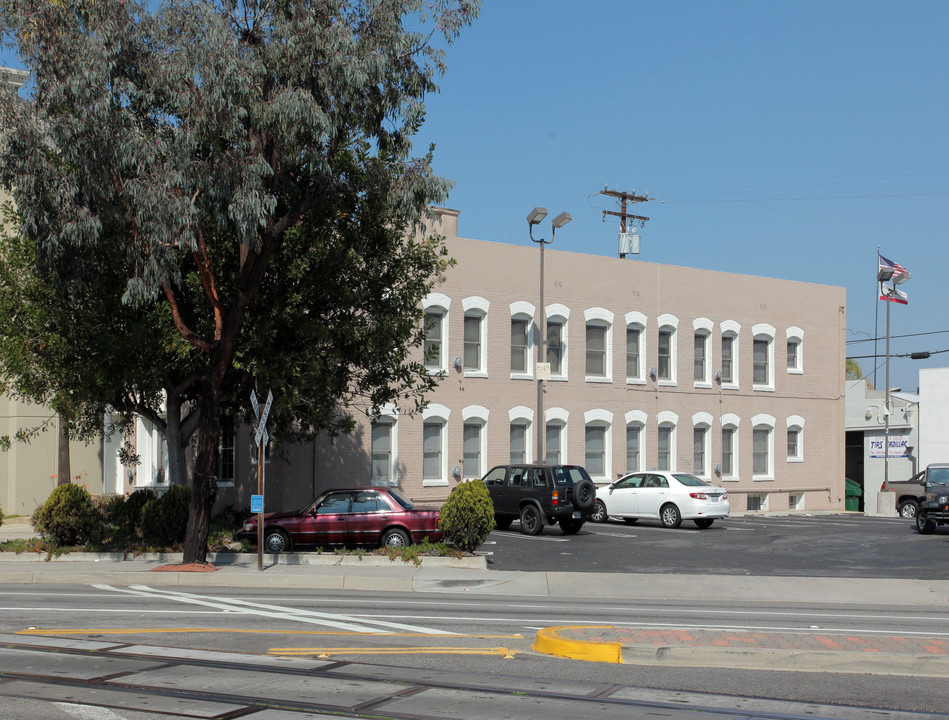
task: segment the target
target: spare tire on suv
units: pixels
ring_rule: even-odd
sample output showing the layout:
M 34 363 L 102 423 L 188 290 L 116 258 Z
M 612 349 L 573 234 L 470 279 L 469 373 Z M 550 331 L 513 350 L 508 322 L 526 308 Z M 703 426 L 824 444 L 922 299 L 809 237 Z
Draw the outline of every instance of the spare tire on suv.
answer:
M 573 465 L 520 464 L 495 466 L 483 478 L 494 504 L 496 527 L 506 528 L 515 520 L 519 520 L 521 532 L 532 535 L 541 533 L 545 524 L 551 525 L 558 522 L 564 534 L 576 534 L 594 511 L 596 496 L 596 486 L 583 466 Z

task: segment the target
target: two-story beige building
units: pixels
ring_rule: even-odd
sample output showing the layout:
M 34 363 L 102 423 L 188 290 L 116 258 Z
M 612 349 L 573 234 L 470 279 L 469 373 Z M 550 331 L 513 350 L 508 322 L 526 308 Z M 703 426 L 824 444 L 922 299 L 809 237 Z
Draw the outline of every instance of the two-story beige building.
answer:
M 543 431 L 546 461 L 583 464 L 599 484 L 634 470 L 657 468 L 693 472 L 729 490 L 733 511 L 844 509 L 845 407 L 845 292 L 843 288 L 559 251 L 552 246 L 545 249 L 546 358 L 540 358 L 539 247 L 502 244 L 458 237 L 456 211 L 441 209 L 441 230 L 457 263 L 424 302 L 429 324 L 426 365 L 444 378 L 423 413 L 412 417 L 392 407 L 372 423 L 363 419 L 353 435 L 312 446 L 291 448 L 282 461 L 269 463 L 265 502 L 267 510 L 295 507 L 325 488 L 358 484 L 396 485 L 417 501 L 441 502 L 460 479 L 478 477 L 498 463 L 538 461 L 538 432 Z M 223 461 L 236 478 L 236 488 L 224 476 L 220 504 L 247 505 L 256 485 L 245 432 L 227 446 Z M 549 362 L 549 374 L 538 401 L 537 362 Z

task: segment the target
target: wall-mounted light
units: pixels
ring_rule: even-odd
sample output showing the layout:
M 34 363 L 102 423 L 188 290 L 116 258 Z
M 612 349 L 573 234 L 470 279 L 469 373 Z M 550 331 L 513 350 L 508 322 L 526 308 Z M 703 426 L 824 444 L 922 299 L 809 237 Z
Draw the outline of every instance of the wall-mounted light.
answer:
M 715 381 L 719 383 L 719 385 L 722 381 L 722 375 L 721 371 L 716 371 L 714 377 Z
M 714 471 L 717 476 L 721 476 L 722 472 L 722 468 L 721 464 L 716 464 L 714 468 Z
M 455 368 L 460 370 L 462 367 L 462 361 L 461 357 L 457 356 L 453 359 L 453 365 Z
M 461 478 L 462 471 L 460 465 L 455 465 L 452 469 L 452 476 L 457 480 Z
M 653 367 L 652 366 L 649 370 L 649 374 L 651 378 L 655 380 L 657 377 L 657 368 Z

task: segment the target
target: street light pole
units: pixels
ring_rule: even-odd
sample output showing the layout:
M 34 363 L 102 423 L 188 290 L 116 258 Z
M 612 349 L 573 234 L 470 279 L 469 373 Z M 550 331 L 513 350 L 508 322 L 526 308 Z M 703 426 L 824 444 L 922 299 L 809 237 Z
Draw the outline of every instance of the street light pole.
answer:
M 542 463 L 546 461 L 545 450 L 545 443 L 546 425 L 544 413 L 544 380 L 549 374 L 549 366 L 546 355 L 547 344 L 546 339 L 546 318 L 544 294 L 544 245 L 554 243 L 556 229 L 561 228 L 573 219 L 568 212 L 562 212 L 552 220 L 551 240 L 534 239 L 532 233 L 533 226 L 538 225 L 547 215 L 547 209 L 540 207 L 535 207 L 527 216 L 530 237 L 533 242 L 538 243 L 540 248 L 539 271 L 539 321 L 537 325 L 537 331 L 540 337 L 540 353 L 535 364 L 535 376 L 537 380 L 537 417 L 535 422 L 536 434 L 536 455 L 535 462 Z

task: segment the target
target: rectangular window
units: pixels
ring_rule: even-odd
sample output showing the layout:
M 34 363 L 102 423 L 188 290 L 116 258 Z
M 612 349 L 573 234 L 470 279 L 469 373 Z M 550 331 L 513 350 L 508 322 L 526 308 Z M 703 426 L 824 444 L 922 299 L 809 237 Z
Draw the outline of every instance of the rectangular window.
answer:
M 218 483 L 224 483 L 233 484 L 235 477 L 236 439 L 233 416 L 226 416 L 221 418 L 218 453 Z
M 556 322 L 552 322 L 548 320 L 546 328 L 547 342 L 546 361 L 551 365 L 551 375 L 563 375 L 563 324 Z
M 794 370 L 799 369 L 799 343 L 795 340 L 788 340 L 787 347 L 787 366 L 788 370 Z
M 628 425 L 626 433 L 626 473 L 636 472 L 640 470 L 640 449 L 641 427 L 637 425 Z
M 753 475 L 769 475 L 769 429 L 753 429 Z
M 482 425 L 479 423 L 465 423 L 463 427 L 463 478 L 480 478 L 482 474 L 481 469 L 481 433 Z
M 769 341 L 756 339 L 753 342 L 753 384 L 767 385 L 769 382 Z
M 596 325 L 586 325 L 586 375 L 593 377 L 606 377 L 606 339 L 607 327 Z
M 672 428 L 668 426 L 660 426 L 658 430 L 657 444 L 658 454 L 658 470 L 671 470 L 671 452 Z
M 722 366 L 721 370 L 723 383 L 730 383 L 734 382 L 733 364 L 733 355 L 735 338 L 732 336 L 722 336 Z
M 545 448 L 546 458 L 545 463 L 555 465 L 562 463 L 561 455 L 562 425 L 558 424 L 548 424 L 546 428 L 546 439 Z
M 481 328 L 482 318 L 479 316 L 464 316 L 464 369 L 469 370 L 476 371 L 480 370 L 481 348 Z
M 511 372 L 516 373 L 527 373 L 528 357 L 528 321 L 520 319 L 512 319 L 511 324 Z
M 523 423 L 512 423 L 510 427 L 510 464 L 523 464 L 527 462 L 527 457 L 526 453 L 527 447 L 527 426 Z
M 767 500 L 767 494 L 749 494 L 747 497 L 747 511 L 759 511 L 766 510 Z
M 795 428 L 789 428 L 787 432 L 787 455 L 788 459 L 797 459 L 799 456 L 799 430 Z
M 589 474 L 595 476 L 603 476 L 606 471 L 606 427 L 598 425 L 586 426 L 585 445 L 585 466 Z
M 439 313 L 427 312 L 425 321 L 426 323 L 426 331 L 424 347 L 425 360 L 424 363 L 426 367 L 431 370 L 438 370 L 442 368 L 442 324 L 443 316 Z
M 383 421 L 373 423 L 371 430 L 371 482 L 375 485 L 386 485 L 393 484 L 392 471 L 392 423 Z
M 706 378 L 706 359 L 707 335 L 698 332 L 694 336 L 694 381 L 704 381 Z
M 430 480 L 442 480 L 442 423 L 424 423 L 423 428 L 423 479 Z
M 706 449 L 705 447 L 707 432 L 707 428 L 703 427 L 695 427 L 693 433 L 693 452 L 694 456 L 693 471 L 695 475 L 706 475 Z
M 637 328 L 627 328 L 626 347 L 627 347 L 626 362 L 626 374 L 627 378 L 638 378 L 641 376 L 640 369 L 640 337 L 641 331 Z
M 723 428 L 722 433 L 722 476 L 734 476 L 734 462 L 733 461 L 735 428 Z
M 658 378 L 664 380 L 671 380 L 672 358 L 672 331 L 665 329 L 660 329 L 658 336 Z

